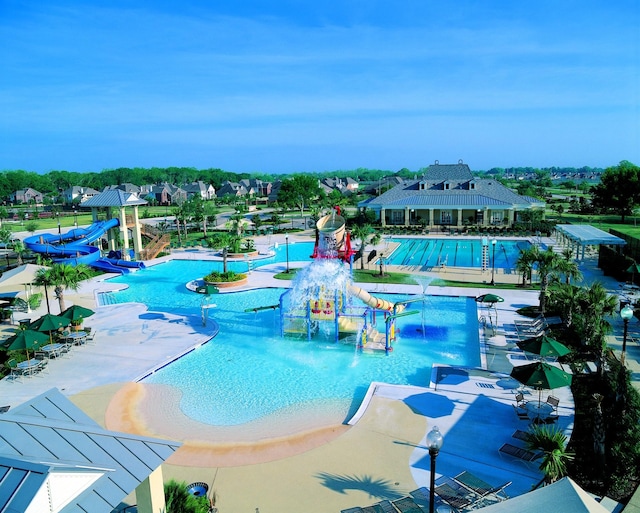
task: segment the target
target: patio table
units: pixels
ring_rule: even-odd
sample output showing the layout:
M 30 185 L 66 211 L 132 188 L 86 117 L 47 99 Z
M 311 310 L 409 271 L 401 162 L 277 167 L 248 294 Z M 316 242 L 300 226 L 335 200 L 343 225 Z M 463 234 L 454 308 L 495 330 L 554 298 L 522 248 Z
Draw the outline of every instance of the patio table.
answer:
M 41 370 L 42 366 L 42 361 L 35 358 L 25 361 L 19 362 L 16 367 L 21 370 L 23 374 L 31 375 Z
M 52 343 L 41 347 L 40 350 L 44 352 L 48 358 L 61 356 L 62 353 L 65 348 L 65 344 L 56 343 Z
M 71 332 L 65 336 L 65 340 L 66 340 L 75 345 L 80 345 L 84 343 L 86 341 L 87 333 L 83 331 L 79 331 L 75 332 Z
M 529 401 L 525 404 L 525 408 L 529 417 L 532 421 L 543 420 L 549 418 L 553 411 L 553 406 L 545 402 L 540 402 L 536 400 L 531 400 L 533 401 Z

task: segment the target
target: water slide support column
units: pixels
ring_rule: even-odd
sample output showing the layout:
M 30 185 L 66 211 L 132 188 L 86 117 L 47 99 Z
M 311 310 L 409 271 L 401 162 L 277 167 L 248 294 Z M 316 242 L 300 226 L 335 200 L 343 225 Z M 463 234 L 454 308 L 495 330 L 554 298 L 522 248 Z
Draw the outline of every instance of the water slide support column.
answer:
M 122 258 L 125 260 L 129 260 L 129 245 L 128 230 L 126 220 L 126 216 L 125 207 L 121 206 L 119 211 L 120 223 L 120 233 L 122 241 Z
M 133 235 L 134 251 L 137 259 L 139 256 L 143 248 L 142 243 L 141 228 L 139 218 L 139 209 L 138 205 L 133 205 L 133 218 L 134 222 L 133 231 Z

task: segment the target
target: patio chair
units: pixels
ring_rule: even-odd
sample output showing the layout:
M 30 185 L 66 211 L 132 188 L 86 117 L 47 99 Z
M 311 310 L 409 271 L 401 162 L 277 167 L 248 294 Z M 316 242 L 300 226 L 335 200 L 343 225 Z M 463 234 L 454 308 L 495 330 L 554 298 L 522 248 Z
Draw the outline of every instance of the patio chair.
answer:
M 539 458 L 540 454 L 521 447 L 518 447 L 508 443 L 504 443 L 499 449 L 499 453 L 506 455 L 524 462 L 531 462 Z
M 10 373 L 8 375 L 14 379 L 18 379 L 22 377 L 24 374 L 23 370 L 18 367 L 15 359 L 11 357 L 6 363 L 7 368 L 8 366 Z
M 557 412 L 559 404 L 559 398 L 556 397 L 550 394 L 547 398 L 546 402 L 552 406 L 554 412 Z
M 526 402 L 524 396 L 525 395 L 521 392 L 517 392 L 515 396 L 516 406 L 521 408 L 522 406 L 523 408 Z

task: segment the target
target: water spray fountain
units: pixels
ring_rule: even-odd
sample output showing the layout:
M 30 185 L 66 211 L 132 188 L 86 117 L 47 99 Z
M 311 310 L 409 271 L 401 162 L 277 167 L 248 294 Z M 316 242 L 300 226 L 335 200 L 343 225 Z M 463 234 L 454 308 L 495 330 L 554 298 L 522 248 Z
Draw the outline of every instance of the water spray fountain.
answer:
M 395 303 L 373 296 L 361 288 L 353 284 L 352 277 L 353 250 L 351 246 L 350 233 L 346 230 L 345 221 L 337 207 L 332 213 L 319 219 L 316 225 L 316 242 L 313 254 L 314 262 L 298 272 L 292 283 L 292 288 L 280 297 L 281 335 L 294 334 L 305 336 L 309 340 L 319 335 L 332 336 L 335 343 L 341 340 L 354 340 L 359 349 L 391 351 L 396 335 L 395 319 L 400 316 L 418 312 L 402 312 L 404 304 Z M 382 334 L 375 328 L 376 316 L 381 314 L 385 317 L 385 330 Z M 354 304 L 354 298 L 358 298 L 365 306 Z

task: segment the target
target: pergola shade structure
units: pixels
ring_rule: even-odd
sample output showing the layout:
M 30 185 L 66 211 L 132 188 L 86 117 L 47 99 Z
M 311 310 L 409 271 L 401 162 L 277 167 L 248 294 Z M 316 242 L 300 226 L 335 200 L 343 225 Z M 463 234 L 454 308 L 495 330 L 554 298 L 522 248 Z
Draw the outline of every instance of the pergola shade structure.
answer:
M 626 244 L 625 240 L 590 225 L 575 225 L 556 225 L 556 238 L 569 245 L 572 250 L 575 246 L 576 252 L 576 259 L 584 259 L 585 249 L 588 246 L 611 245 L 616 245 L 621 246 Z

